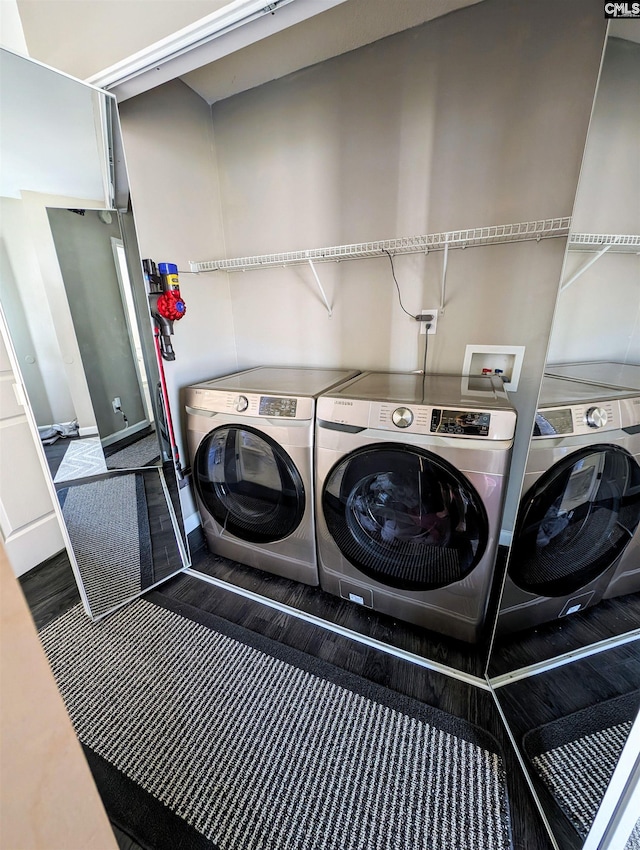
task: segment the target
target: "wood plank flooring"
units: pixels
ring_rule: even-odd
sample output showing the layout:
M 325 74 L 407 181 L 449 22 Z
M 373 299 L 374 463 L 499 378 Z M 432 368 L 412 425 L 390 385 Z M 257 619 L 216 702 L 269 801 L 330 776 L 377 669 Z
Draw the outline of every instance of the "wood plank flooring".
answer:
M 632 642 L 496 689 L 496 694 L 510 728 L 525 760 L 522 744 L 523 736 L 529 731 L 547 723 L 598 703 L 630 692 L 640 687 L 640 639 Z M 539 798 L 543 805 L 563 848 L 578 850 L 581 843 L 534 770 L 530 774 Z
M 358 643 L 326 630 L 209 584 L 191 576 L 179 575 L 162 586 L 161 592 L 216 614 L 245 627 L 320 658 L 390 688 L 475 723 L 493 734 L 502 747 L 505 759 L 514 836 L 514 850 L 551 850 L 552 846 L 525 781 L 490 693 L 453 678 L 430 671 Z M 38 628 L 79 600 L 68 560 L 63 556 L 58 556 L 20 579 Z M 195 566 L 201 562 L 196 556 Z
M 189 535 L 193 569 L 251 591 L 304 612 L 338 624 L 366 636 L 480 678 L 484 677 L 487 660 L 487 644 L 472 645 L 437 634 L 328 594 L 317 587 L 313 587 L 267 573 L 213 554 L 209 550 L 199 527 Z
M 578 650 L 604 640 L 624 635 L 640 627 L 640 592 L 631 595 L 605 600 L 586 610 L 550 623 L 543 624 L 533 629 L 499 638 L 495 641 L 487 673 L 490 678 L 551 659 L 571 651 Z

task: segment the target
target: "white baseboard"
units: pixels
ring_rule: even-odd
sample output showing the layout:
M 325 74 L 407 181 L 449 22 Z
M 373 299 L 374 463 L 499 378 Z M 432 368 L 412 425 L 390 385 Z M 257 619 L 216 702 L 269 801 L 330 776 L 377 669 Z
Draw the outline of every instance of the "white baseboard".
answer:
M 187 534 L 194 530 L 201 525 L 200 515 L 196 512 L 184 517 L 185 530 Z
M 85 427 L 79 427 L 78 433 L 80 437 L 99 436 L 98 430 L 96 426 L 87 426 Z
M 100 440 L 103 447 L 106 447 L 115 443 L 148 427 L 150 424 L 149 420 L 144 420 L 133 425 L 116 432 Z

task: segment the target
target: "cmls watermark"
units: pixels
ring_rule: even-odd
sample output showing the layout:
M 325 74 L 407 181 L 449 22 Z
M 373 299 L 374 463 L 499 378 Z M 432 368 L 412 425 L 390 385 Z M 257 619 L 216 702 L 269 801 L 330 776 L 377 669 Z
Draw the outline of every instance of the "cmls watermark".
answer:
M 633 18 L 640 19 L 640 2 L 605 2 L 604 7 L 604 15 L 605 19 L 620 18 Z

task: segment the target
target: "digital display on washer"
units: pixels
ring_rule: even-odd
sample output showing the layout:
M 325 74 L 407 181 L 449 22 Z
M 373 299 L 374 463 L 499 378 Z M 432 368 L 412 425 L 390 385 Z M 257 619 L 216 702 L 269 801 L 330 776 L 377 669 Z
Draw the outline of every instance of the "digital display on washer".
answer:
M 565 409 L 554 409 L 538 411 L 536 415 L 533 436 L 553 436 L 573 433 L 573 424 L 570 407 Z
M 433 409 L 431 420 L 431 433 L 461 434 L 469 436 L 489 436 L 490 413 L 437 409 Z
M 288 417 L 292 418 L 296 416 L 297 399 L 293 398 L 271 397 L 261 396 L 259 406 L 259 415 L 274 417 Z

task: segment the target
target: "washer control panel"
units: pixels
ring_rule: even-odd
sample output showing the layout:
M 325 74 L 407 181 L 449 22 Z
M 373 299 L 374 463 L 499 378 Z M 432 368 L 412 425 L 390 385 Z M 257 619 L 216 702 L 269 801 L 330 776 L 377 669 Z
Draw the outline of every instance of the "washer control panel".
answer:
M 602 429 L 606 431 L 623 427 L 626 423 L 622 421 L 620 402 L 616 400 L 607 400 L 597 404 L 586 404 L 561 407 L 551 407 L 539 409 L 536 414 L 533 438 L 556 437 L 575 435 L 584 435 Z
M 488 437 L 490 432 L 491 414 L 486 412 L 475 412 L 434 408 L 432 412 L 430 429 L 432 433 L 450 434 L 480 437 Z
M 385 402 L 324 396 L 317 400 L 317 418 L 320 422 L 346 426 L 344 430 L 354 429 L 359 430 L 370 429 L 438 439 L 454 439 L 512 440 L 515 432 L 516 413 L 513 409 L 478 410 L 417 404 L 407 405 L 397 402 Z

